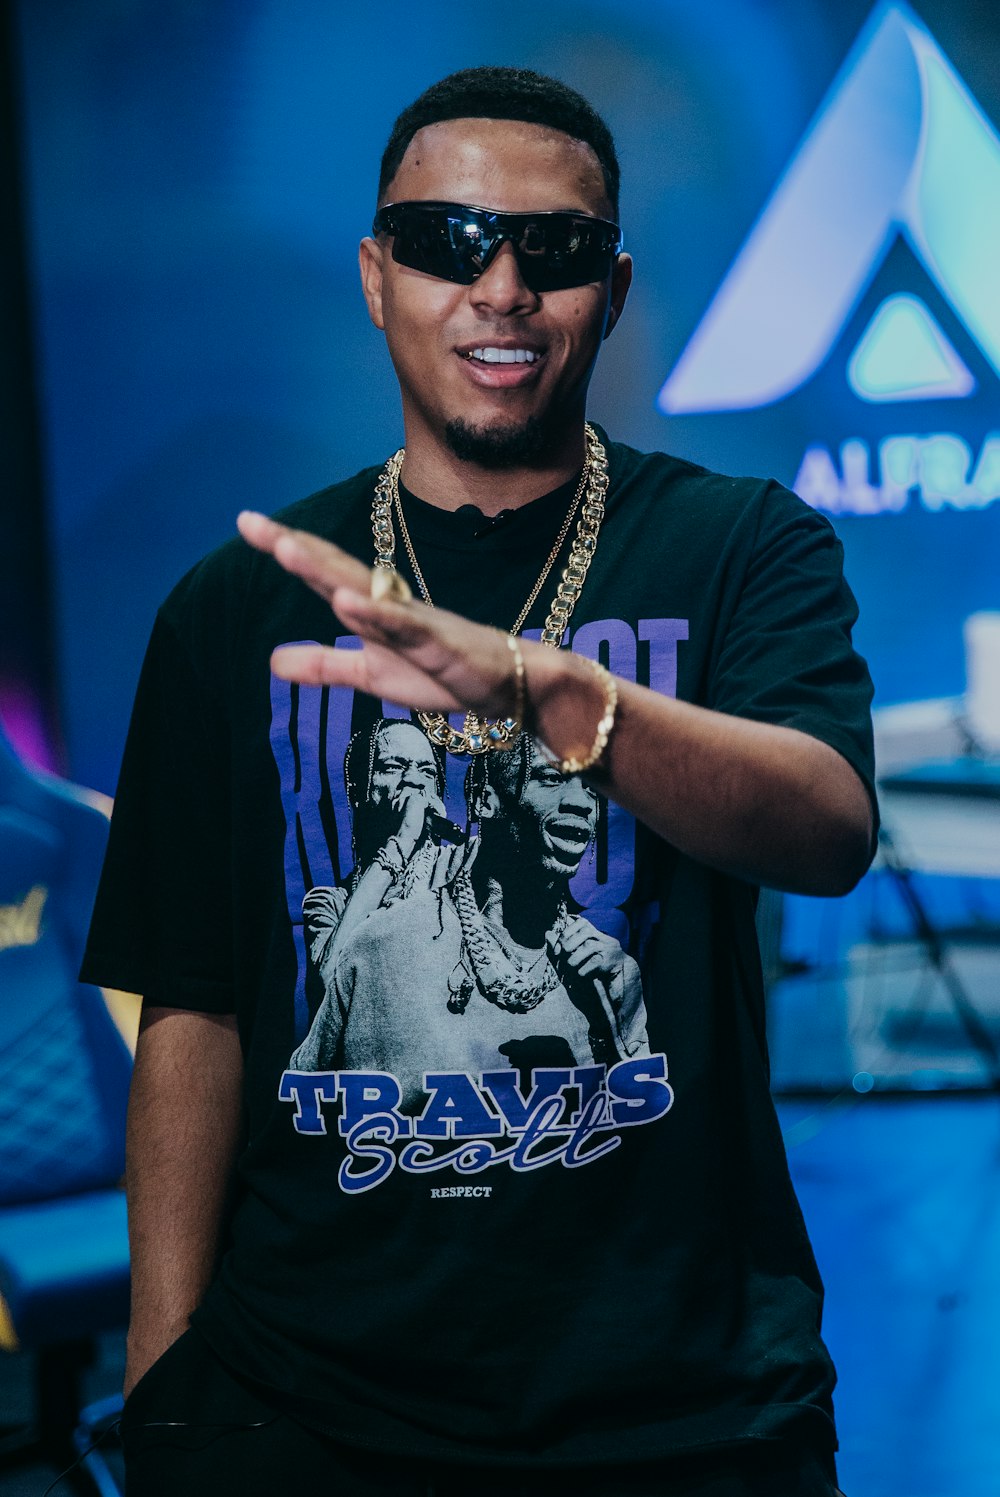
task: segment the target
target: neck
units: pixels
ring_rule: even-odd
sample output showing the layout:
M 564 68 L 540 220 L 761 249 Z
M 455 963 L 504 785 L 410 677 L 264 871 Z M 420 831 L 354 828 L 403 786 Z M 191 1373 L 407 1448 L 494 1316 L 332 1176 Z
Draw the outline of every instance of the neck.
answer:
M 478 860 L 472 871 L 472 882 L 476 897 L 484 916 L 489 923 L 504 930 L 514 943 L 528 950 L 539 950 L 545 943 L 547 933 L 555 921 L 561 901 L 561 894 L 554 881 L 546 878 L 532 881 L 528 897 L 520 897 L 511 905 L 505 906 L 503 886 L 495 876 L 480 870 Z M 519 892 L 523 896 L 525 892 L 523 888 Z
M 488 516 L 521 507 L 568 482 L 580 472 L 586 453 L 583 417 L 533 463 L 505 468 L 489 468 L 457 458 L 442 442 L 412 428 L 412 423 L 406 422 L 406 453 L 400 477 L 407 489 L 426 502 L 451 512 L 471 503 Z

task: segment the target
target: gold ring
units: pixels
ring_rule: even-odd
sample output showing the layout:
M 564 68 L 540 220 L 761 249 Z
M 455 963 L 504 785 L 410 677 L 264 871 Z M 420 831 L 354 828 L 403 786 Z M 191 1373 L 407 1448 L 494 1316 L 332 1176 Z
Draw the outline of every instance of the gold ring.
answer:
M 370 594 L 373 600 L 404 603 L 412 600 L 412 592 L 404 578 L 394 569 L 386 567 L 375 567 L 371 575 Z

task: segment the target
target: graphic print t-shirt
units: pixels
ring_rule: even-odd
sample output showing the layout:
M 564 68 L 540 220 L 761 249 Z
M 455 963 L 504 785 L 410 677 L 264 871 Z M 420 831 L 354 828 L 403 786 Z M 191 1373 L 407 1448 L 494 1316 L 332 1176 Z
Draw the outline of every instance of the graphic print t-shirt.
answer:
M 194 569 L 160 610 L 140 684 L 85 970 L 90 980 L 143 992 L 148 1003 L 237 1015 L 246 1058 L 248 1137 L 225 1259 L 197 1321 L 219 1353 L 305 1418 L 351 1441 L 404 1451 L 540 1464 L 642 1458 L 795 1428 L 819 1445 L 832 1444 L 832 1369 L 818 1332 L 822 1291 L 791 1187 L 769 1091 L 752 887 L 683 857 L 578 777 L 561 777 L 527 734 L 509 754 L 440 756 L 408 711 L 345 689 L 297 688 L 269 676 L 271 649 L 302 639 L 357 649 L 322 602 L 265 558 L 234 542 Z M 622 677 L 712 709 L 804 730 L 845 755 L 871 791 L 870 681 L 849 640 L 855 613 L 832 528 L 785 490 L 610 444 L 611 493 L 597 551 L 565 644 Z M 490 522 L 472 508 L 450 514 L 403 494 L 412 541 L 435 603 L 507 629 L 557 537 L 573 485 Z M 369 558 L 373 469 L 289 509 L 283 518 Z M 564 554 L 525 624 L 537 638 Z

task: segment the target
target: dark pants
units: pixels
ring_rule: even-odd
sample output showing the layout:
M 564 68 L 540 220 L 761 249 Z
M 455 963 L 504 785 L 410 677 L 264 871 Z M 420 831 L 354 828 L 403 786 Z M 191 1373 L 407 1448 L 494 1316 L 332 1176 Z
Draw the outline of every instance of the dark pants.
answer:
M 347 1447 L 278 1411 L 223 1366 L 196 1332 L 187 1332 L 150 1370 L 128 1398 L 120 1427 L 125 1456 L 127 1497 L 282 1497 L 289 1492 L 309 1491 L 311 1497 L 522 1497 L 834 1497 L 836 1488 L 829 1471 L 815 1455 L 797 1446 L 772 1442 L 645 1466 L 531 1472 L 440 1465 Z

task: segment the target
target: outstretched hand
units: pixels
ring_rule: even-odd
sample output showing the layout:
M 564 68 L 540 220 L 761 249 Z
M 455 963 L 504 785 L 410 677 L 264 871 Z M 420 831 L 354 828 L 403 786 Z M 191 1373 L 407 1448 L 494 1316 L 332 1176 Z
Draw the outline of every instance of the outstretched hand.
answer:
M 446 713 L 472 710 L 486 716 L 502 716 L 511 710 L 515 695 L 511 657 L 502 632 L 414 600 L 405 603 L 370 597 L 372 570 L 336 546 L 307 532 L 292 529 L 248 510 L 238 517 L 238 530 L 245 541 L 265 553 L 327 601 L 342 624 L 362 641 L 362 650 L 337 649 L 319 645 L 285 646 L 274 651 L 270 665 L 278 677 L 303 684 L 349 686 L 414 710 Z

